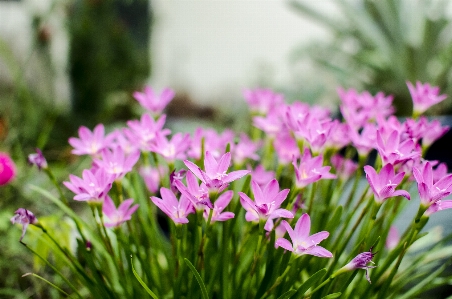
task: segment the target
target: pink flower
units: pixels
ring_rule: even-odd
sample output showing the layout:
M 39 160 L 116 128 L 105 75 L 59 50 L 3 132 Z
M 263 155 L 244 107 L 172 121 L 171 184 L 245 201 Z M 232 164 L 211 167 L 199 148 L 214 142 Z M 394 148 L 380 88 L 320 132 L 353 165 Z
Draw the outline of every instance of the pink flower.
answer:
M 264 117 L 262 116 L 257 116 L 253 117 L 253 125 L 267 134 L 271 137 L 274 137 L 281 132 L 284 128 L 284 124 L 278 111 L 273 111 L 275 112 L 270 113 Z
M 353 161 L 349 159 L 347 159 L 338 154 L 337 154 L 331 157 L 331 163 L 336 170 L 336 172 L 338 175 L 342 180 L 346 180 L 350 178 L 350 177 L 354 175 L 358 167 L 358 164 Z
M 103 169 L 100 168 L 96 170 L 83 170 L 82 174 L 82 178 L 69 174 L 70 182 L 62 182 L 66 187 L 74 193 L 75 193 L 74 200 L 81 201 L 87 201 L 102 202 L 105 198 L 112 186 L 114 178 L 110 175 L 106 173 Z
M 132 203 L 133 203 L 133 199 L 128 199 L 122 202 L 117 210 L 112 199 L 107 195 L 102 206 L 102 210 L 104 217 L 104 223 L 105 227 L 117 227 L 126 221 L 130 220 L 133 213 L 138 209 L 139 205 L 137 204 L 131 207 Z
M 313 235 L 309 235 L 310 233 L 311 223 L 310 218 L 308 214 L 303 214 L 298 220 L 293 230 L 287 221 L 283 220 L 282 223 L 290 237 L 293 243 L 290 243 L 287 239 L 283 238 L 277 239 L 275 244 L 287 250 L 292 252 L 298 256 L 307 254 L 319 257 L 332 258 L 333 256 L 331 252 L 324 248 L 317 245 L 329 236 L 329 232 L 323 231 L 317 233 Z
M 423 84 L 417 80 L 415 87 L 411 82 L 406 82 L 412 98 L 413 102 L 413 115 L 416 116 L 421 114 L 429 108 L 434 105 L 442 101 L 448 97 L 445 95 L 439 95 L 439 87 L 434 87 L 427 83 Z
M 377 130 L 377 149 L 382 159 L 384 165 L 389 163 L 395 165 L 403 163 L 409 160 L 418 158 L 422 154 L 416 150 L 416 144 L 412 139 L 408 139 L 404 141 L 401 141 L 400 131 L 393 130 L 385 140 L 379 130 Z
M 87 128 L 83 126 L 79 128 L 78 132 L 79 134 L 79 138 L 72 137 L 68 140 L 70 145 L 74 147 L 72 153 L 76 155 L 89 155 L 94 156 L 100 153 L 104 149 L 110 146 L 116 136 L 115 132 L 109 134 L 105 136 L 105 130 L 103 124 L 98 124 L 92 132 Z
M 332 168 L 329 166 L 323 166 L 323 156 L 321 155 L 312 158 L 311 154 L 309 149 L 305 149 L 303 154 L 300 159 L 300 163 L 297 167 L 297 160 L 298 159 L 294 158 L 292 163 L 294 167 L 296 178 L 296 184 L 297 188 L 303 188 L 321 179 L 332 179 L 337 177 L 328 171 Z
M 266 171 L 263 166 L 262 164 L 258 164 L 254 170 L 249 166 L 247 167 L 250 172 L 253 181 L 255 181 L 261 188 L 268 184 L 271 180 L 275 178 L 275 172 L 273 171 Z
M 206 151 L 204 161 L 205 171 L 202 171 L 197 165 L 190 161 L 186 160 L 184 162 L 187 167 L 206 185 L 210 192 L 221 192 L 227 188 L 230 182 L 239 179 L 250 172 L 247 170 L 240 170 L 227 173 L 229 167 L 231 162 L 231 153 L 229 152 L 225 154 L 217 161 L 209 151 Z
M 146 186 L 150 192 L 155 193 L 157 192 L 161 182 L 162 176 L 166 175 L 166 171 L 167 171 L 165 167 L 154 168 L 150 166 L 142 166 L 144 167 L 140 167 L 139 172 L 142 177 L 144 181 Z
M 187 216 L 195 211 L 189 199 L 183 195 L 181 196 L 179 202 L 176 197 L 172 191 L 163 187 L 159 189 L 162 199 L 154 196 L 151 197 L 152 202 L 157 206 L 169 217 L 177 224 L 184 224 L 189 222 Z
M 367 179 L 374 194 L 375 200 L 376 202 L 381 203 L 385 200 L 391 197 L 402 196 L 410 200 L 410 195 L 407 191 L 403 190 L 394 190 L 400 184 L 404 177 L 405 173 L 401 172 L 395 175 L 394 168 L 392 164 L 386 164 L 381 170 L 378 175 L 373 167 L 368 165 L 364 166 L 364 170 L 366 174 L 366 179 Z
M 38 170 L 45 169 L 48 167 L 47 162 L 44 156 L 43 155 L 41 150 L 37 148 L 35 153 L 28 155 L 28 163 L 31 165 L 36 165 L 38 168 Z
M 426 162 L 422 167 L 413 167 L 413 174 L 417 182 L 421 202 L 421 206 L 422 205 L 427 207 L 449 195 L 452 191 L 452 174 L 448 174 L 443 177 L 434 184 L 433 175 L 433 171 L 431 162 Z
M 263 189 L 255 182 L 251 180 L 251 186 L 254 196 L 254 201 L 251 200 L 245 193 L 241 192 L 238 193 L 240 197 L 240 201 L 243 207 L 247 212 L 245 216 L 247 221 L 265 221 L 264 229 L 270 232 L 273 228 L 273 219 L 282 217 L 285 218 L 293 218 L 293 214 L 289 211 L 285 209 L 281 209 L 280 206 L 287 196 L 289 192 L 289 189 L 285 189 L 279 192 L 279 184 L 277 180 L 273 179 Z
M 131 130 L 123 130 L 129 140 L 133 143 L 137 144 L 141 151 L 148 151 L 152 142 L 153 142 L 156 137 L 157 132 L 163 136 L 170 134 L 170 129 L 163 129 L 166 119 L 166 115 L 162 115 L 156 122 L 149 114 L 143 114 L 140 120 L 131 120 L 126 123 Z
M 376 253 L 372 253 L 372 248 L 370 248 L 369 252 L 364 252 L 359 254 L 346 265 L 342 268 L 343 270 L 347 271 L 351 271 L 357 269 L 365 269 L 366 271 L 366 279 L 371 283 L 369 276 L 368 269 L 374 268 L 377 266 L 370 266 L 366 264 L 371 263 L 373 263 L 372 260 Z
M 156 115 L 160 115 L 170 101 L 175 97 L 175 93 L 172 89 L 166 88 L 162 91 L 160 95 L 157 95 L 154 91 L 150 86 L 144 86 L 144 92 L 139 92 L 137 91 L 133 93 L 133 97 L 139 102 L 142 107 Z
M 183 195 L 191 201 L 196 210 L 204 210 L 205 207 L 213 208 L 212 204 L 209 197 L 209 190 L 203 182 L 199 186 L 197 180 L 195 176 L 192 172 L 187 172 L 186 177 L 187 187 L 179 180 L 175 180 L 174 183 L 177 188 Z
M 197 159 L 201 159 L 201 153 L 202 141 L 204 138 L 204 150 L 210 152 L 215 158 L 219 158 L 225 151 L 227 144 L 233 144 L 234 136 L 234 132 L 230 130 L 226 130 L 219 134 L 213 129 L 204 129 L 200 127 L 196 129 L 196 130 L 193 136 L 190 148 L 187 153 L 190 158 Z
M 136 151 L 127 156 L 125 154 L 121 147 L 117 147 L 111 150 L 105 148 L 101 154 L 102 159 L 95 159 L 94 162 L 98 167 L 104 169 L 107 174 L 112 175 L 115 181 L 124 177 L 126 173 L 130 172 L 138 160 L 140 156 L 140 151 Z
M 14 163 L 10 157 L 5 153 L 0 152 L 0 186 L 5 185 L 15 178 L 16 174 L 16 168 Z
M 282 165 L 286 165 L 290 163 L 295 158 L 300 157 L 300 150 L 297 143 L 295 139 L 293 139 L 289 133 L 283 132 L 285 133 L 277 134 L 273 142 L 274 147 L 278 157 L 278 164 Z
M 388 250 L 392 250 L 393 249 L 399 244 L 400 240 L 400 236 L 398 231 L 396 227 L 395 226 L 391 226 L 389 230 L 388 235 L 386 239 L 385 245 Z
M 451 209 L 452 207 L 452 200 L 441 200 L 437 201 L 431 205 L 429 207 L 424 214 L 425 216 L 429 217 L 433 214 L 442 210 Z
M 243 94 L 250 108 L 251 112 L 263 115 L 265 115 L 272 111 L 276 107 L 278 107 L 284 103 L 284 95 L 276 93 L 269 89 L 257 88 L 253 90 L 244 90 Z
M 238 143 L 234 146 L 232 151 L 233 155 L 233 160 L 235 165 L 241 165 L 247 160 L 245 159 L 259 160 L 259 155 L 255 152 L 260 149 L 261 143 L 262 142 L 255 142 L 250 139 L 245 133 L 241 133 L 243 134 L 240 134 L 240 139 Z
M 230 202 L 232 198 L 234 193 L 232 190 L 228 190 L 219 196 L 217 200 L 215 201 L 212 214 L 211 223 L 215 222 L 216 221 L 225 221 L 235 217 L 234 213 L 230 212 L 222 212 Z M 208 219 L 210 212 L 210 208 L 206 207 L 203 214 L 205 219 L 208 220 Z
M 22 225 L 22 234 L 20 238 L 21 242 L 26 232 L 26 230 L 29 224 L 37 224 L 38 220 L 37 219 L 32 212 L 23 208 L 19 208 L 19 209 L 15 211 L 15 216 L 10 219 L 12 223 L 13 224 L 18 223 Z
M 190 145 L 190 135 L 188 134 L 177 133 L 169 140 L 164 136 L 159 133 L 157 133 L 155 138 L 153 142 L 150 146 L 150 150 L 159 154 L 169 163 L 174 163 L 175 160 L 182 160 L 186 158 L 186 152 Z

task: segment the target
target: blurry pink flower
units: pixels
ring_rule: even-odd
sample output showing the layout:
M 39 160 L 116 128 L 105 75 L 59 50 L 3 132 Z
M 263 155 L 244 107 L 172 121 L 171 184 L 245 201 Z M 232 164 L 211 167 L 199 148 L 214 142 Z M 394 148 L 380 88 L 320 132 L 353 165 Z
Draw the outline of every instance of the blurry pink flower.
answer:
M 338 154 L 337 154 L 331 157 L 331 163 L 332 165 L 336 170 L 337 175 L 343 180 L 347 180 L 348 179 L 355 174 L 356 171 L 358 167 L 358 164 L 352 160 L 351 159 L 347 159 Z
M 262 164 L 258 164 L 254 170 L 249 166 L 246 168 L 251 171 L 250 172 L 253 181 L 255 181 L 261 188 L 268 184 L 271 180 L 275 178 L 275 172 L 273 171 L 266 171 L 264 168 Z
M 452 200 L 441 200 L 437 201 L 431 205 L 429 207 L 424 214 L 425 216 L 429 217 L 433 214 L 442 210 L 451 209 L 452 207 Z
M 179 202 L 176 197 L 172 191 L 163 187 L 159 189 L 162 199 L 154 196 L 151 197 L 152 202 L 158 207 L 169 217 L 177 224 L 184 224 L 189 222 L 187 216 L 195 211 L 189 199 L 183 195 L 181 195 Z
M 258 151 L 261 145 L 261 142 L 256 142 L 251 140 L 245 133 L 241 133 L 240 136 L 239 142 L 235 145 L 232 150 L 233 158 L 232 158 L 235 165 L 242 165 L 247 159 L 258 160 L 260 156 L 255 152 Z
M 250 172 L 247 170 L 240 170 L 227 173 L 229 167 L 231 162 L 231 152 L 226 153 L 217 161 L 209 151 L 206 151 L 205 155 L 204 164 L 205 171 L 202 171 L 197 165 L 190 161 L 186 160 L 184 162 L 187 167 L 206 185 L 210 192 L 218 192 L 220 193 L 228 187 L 229 183 L 238 179 L 239 179 Z
M 312 158 L 310 150 L 306 148 L 303 153 L 300 159 L 300 163 L 301 164 L 297 165 L 297 160 L 298 159 L 294 158 L 292 163 L 294 167 L 296 178 L 296 184 L 297 188 L 303 188 L 321 179 L 332 179 L 337 177 L 334 174 L 330 173 L 331 166 L 323 166 L 323 156 L 321 155 Z
M 157 192 L 161 182 L 162 177 L 167 174 L 166 173 L 166 167 L 159 167 L 158 169 L 150 166 L 144 166 L 140 167 L 139 172 L 142 177 L 144 181 L 146 186 L 150 192 L 155 193 Z
M 439 139 L 448 132 L 450 128 L 447 126 L 441 126 L 441 124 L 438 120 L 434 120 L 429 123 L 426 118 L 422 117 L 421 119 L 424 119 L 425 131 L 422 135 L 422 146 L 423 148 L 427 148 L 431 146 L 435 141 Z
M 400 236 L 398 231 L 396 227 L 395 226 L 391 226 L 389 230 L 388 235 L 386 239 L 385 245 L 388 250 L 392 250 L 393 249 L 399 244 L 400 240 Z
M 235 133 L 231 130 L 226 129 L 220 134 L 212 129 L 205 129 L 198 127 L 195 132 L 193 136 L 190 148 L 187 153 L 190 158 L 195 159 L 201 159 L 202 141 L 204 138 L 204 151 L 208 151 L 216 158 L 218 158 L 225 153 L 226 148 L 228 144 L 233 145 L 234 137 Z
M 288 132 L 283 132 L 285 133 L 277 134 L 273 142 L 273 145 L 275 149 L 278 159 L 278 164 L 282 165 L 286 165 L 291 163 L 294 158 L 300 158 L 300 150 L 296 141 Z
M 368 165 L 364 166 L 364 170 L 366 174 L 366 179 L 367 179 L 374 194 L 375 202 L 380 203 L 391 197 L 402 196 L 410 200 L 410 195 L 407 191 L 403 190 L 394 190 L 400 184 L 404 177 L 405 173 L 401 172 L 396 175 L 392 164 L 387 164 L 381 169 L 379 175 L 373 167 Z
M 139 205 L 137 204 L 131 207 L 134 199 L 130 199 L 124 200 L 119 206 L 117 210 L 112 199 L 107 195 L 102 206 L 102 210 L 104 217 L 104 223 L 105 227 L 117 227 L 126 221 L 130 220 L 133 213 L 138 209 Z
M 79 128 L 78 132 L 79 134 L 79 138 L 72 137 L 68 140 L 70 145 L 74 148 L 71 152 L 76 155 L 88 155 L 95 156 L 101 152 L 104 149 L 110 146 L 116 136 L 116 132 L 111 133 L 105 136 L 105 130 L 103 124 L 98 124 L 92 132 L 87 128 L 83 126 Z
M 251 180 L 251 186 L 254 196 L 254 202 L 243 192 L 238 192 L 242 206 L 247 212 L 245 216 L 246 220 L 256 222 L 261 221 L 265 221 L 264 229 L 270 232 L 273 228 L 273 219 L 278 218 L 293 218 L 293 214 L 289 211 L 285 209 L 281 209 L 280 206 L 287 196 L 290 189 L 286 189 L 279 191 L 279 184 L 277 180 L 273 178 L 263 189 L 255 182 Z
M 18 223 L 22 225 L 22 234 L 20 238 L 21 242 L 26 232 L 26 230 L 29 224 L 35 224 L 39 221 L 37 219 L 32 212 L 23 208 L 19 208 L 19 209 L 15 211 L 15 216 L 10 219 L 12 223 L 13 224 Z
M 275 244 L 287 250 L 292 252 L 298 256 L 307 254 L 319 257 L 332 258 L 333 256 L 331 252 L 324 248 L 317 245 L 329 236 L 329 232 L 323 231 L 317 233 L 313 235 L 309 235 L 310 233 L 311 223 L 310 218 L 308 214 L 303 214 L 298 220 L 293 230 L 287 221 L 283 220 L 282 223 L 290 237 L 293 243 L 284 238 L 277 239 Z
M 139 102 L 142 107 L 151 112 L 155 115 L 161 114 L 168 104 L 174 97 L 176 93 L 172 89 L 166 88 L 162 91 L 160 95 L 156 94 L 153 89 L 149 86 L 144 86 L 144 92 L 139 92 L 137 91 L 133 93 L 133 97 Z
M 122 179 L 125 175 L 125 174 L 131 171 L 133 167 L 137 162 L 140 156 L 140 151 L 136 151 L 126 156 L 126 155 L 121 147 L 117 147 L 112 149 L 104 149 L 101 153 L 101 159 L 95 159 L 94 162 L 98 167 L 104 169 L 106 173 L 113 176 L 114 180 Z
M 452 191 L 452 174 L 448 174 L 443 177 L 434 183 L 433 177 L 433 173 L 432 164 L 427 161 L 422 167 L 413 167 L 413 174 L 417 182 L 418 186 L 419 196 L 420 194 L 421 205 L 427 207 L 449 195 Z
M 361 131 L 359 132 L 351 127 L 350 126 L 349 133 L 353 146 L 357 149 L 359 157 L 367 157 L 371 150 L 372 150 L 376 147 L 377 129 L 375 123 L 366 123 Z
M 270 89 L 256 88 L 257 89 L 250 90 L 248 89 L 243 92 L 245 99 L 249 106 L 251 112 L 262 115 L 266 115 L 270 112 L 276 107 L 281 106 L 284 102 L 284 95 L 276 93 Z
M 219 196 L 217 200 L 215 201 L 212 214 L 211 223 L 215 222 L 216 221 L 225 221 L 235 217 L 234 213 L 230 212 L 223 212 L 223 211 L 230 202 L 234 194 L 233 190 L 228 190 Z M 203 214 L 207 222 L 209 216 L 210 210 L 208 207 L 206 207 Z
M 275 112 L 270 113 L 264 117 L 262 116 L 257 116 L 253 117 L 253 125 L 264 132 L 270 136 L 268 137 L 274 137 L 282 131 L 284 127 L 284 124 L 279 113 L 280 112 L 275 111 Z
M 442 101 L 448 97 L 445 95 L 439 95 L 439 87 L 434 87 L 427 83 L 423 84 L 417 80 L 415 87 L 411 82 L 406 82 L 412 98 L 413 102 L 413 115 L 416 116 L 420 115 L 432 106 Z
M 176 182 L 179 181 L 183 180 L 186 176 L 187 170 L 183 169 L 182 169 L 178 171 L 174 170 L 171 172 L 169 177 L 170 183 L 170 188 L 173 193 L 177 195 L 178 191 L 179 193 Z
M 15 178 L 16 174 L 16 168 L 14 163 L 10 157 L 5 153 L 0 152 L 0 186 L 5 185 Z
M 177 160 L 182 160 L 186 159 L 186 152 L 190 145 L 190 135 L 188 134 L 177 133 L 172 136 L 171 140 L 169 140 L 164 136 L 157 132 L 156 137 L 152 143 L 149 148 L 151 151 L 159 154 L 169 163 L 173 163 Z
M 74 200 L 81 201 L 87 201 L 102 202 L 105 198 L 112 186 L 114 179 L 112 175 L 108 174 L 101 168 L 94 170 L 83 170 L 82 174 L 82 178 L 69 174 L 70 182 L 62 182 L 66 187 L 74 193 L 75 193 Z
M 401 140 L 400 132 L 394 129 L 385 140 L 379 130 L 377 130 L 377 149 L 384 165 L 389 163 L 395 165 L 403 163 L 409 160 L 418 158 L 422 154 L 417 150 L 415 142 L 414 143 L 413 139 L 409 139 L 402 141 Z
M 42 153 L 42 152 L 38 147 L 36 150 L 36 153 L 30 154 L 28 156 L 28 163 L 31 165 L 36 165 L 38 169 L 39 170 L 43 169 L 47 169 L 48 165 L 46 160 Z
M 163 136 L 170 134 L 170 129 L 163 129 L 166 119 L 166 115 L 162 115 L 156 122 L 149 114 L 143 114 L 140 120 L 133 120 L 127 121 L 127 125 L 131 130 L 123 130 L 129 140 L 133 143 L 137 144 L 141 151 L 149 151 L 150 146 L 156 137 L 157 132 Z
M 204 210 L 206 206 L 210 208 L 213 208 L 212 204 L 209 197 L 209 191 L 205 183 L 198 184 L 197 178 L 195 176 L 192 172 L 186 172 L 186 179 L 187 187 L 179 180 L 175 180 L 174 183 L 177 188 L 185 197 L 189 199 L 196 210 Z

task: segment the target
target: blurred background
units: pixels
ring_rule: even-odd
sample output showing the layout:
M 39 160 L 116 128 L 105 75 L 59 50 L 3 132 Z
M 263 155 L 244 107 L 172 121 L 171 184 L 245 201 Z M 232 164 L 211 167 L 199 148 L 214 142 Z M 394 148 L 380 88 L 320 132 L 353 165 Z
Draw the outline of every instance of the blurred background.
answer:
M 67 139 L 76 135 L 80 124 L 92 128 L 101 121 L 111 128 L 139 115 L 141 111 L 131 93 L 148 84 L 159 90 L 165 87 L 173 88 L 177 95 L 167 110 L 169 126 L 180 127 L 180 122 L 213 126 L 220 129 L 226 126 L 241 128 L 240 121 L 246 120 L 247 110 L 242 94 L 244 88 L 266 87 L 284 93 L 288 101 L 298 100 L 324 105 L 336 112 L 338 106 L 337 87 L 366 89 L 373 93 L 380 91 L 393 95 L 398 117 L 410 115 L 412 108 L 406 81 L 429 82 L 440 87 L 442 93 L 452 95 L 452 6 L 450 0 L 265 0 L 190 0 L 0 0 L 0 151 L 9 153 L 17 165 L 18 176 L 10 185 L 0 187 L 0 238 L 11 244 L 0 250 L 0 295 L 21 298 L 49 298 L 42 284 L 29 279 L 19 279 L 31 261 L 19 254 L 18 234 L 7 234 L 10 227 L 9 219 L 16 208 L 23 205 L 50 215 L 53 208 L 42 205 L 25 186 L 29 183 L 49 184 L 37 171 L 26 167 L 26 157 L 37 147 L 42 148 L 59 181 L 65 180 L 74 167 Z M 428 114 L 443 117 L 452 114 L 451 97 L 429 110 Z M 16 261 L 15 267 L 11 268 L 11 260 Z

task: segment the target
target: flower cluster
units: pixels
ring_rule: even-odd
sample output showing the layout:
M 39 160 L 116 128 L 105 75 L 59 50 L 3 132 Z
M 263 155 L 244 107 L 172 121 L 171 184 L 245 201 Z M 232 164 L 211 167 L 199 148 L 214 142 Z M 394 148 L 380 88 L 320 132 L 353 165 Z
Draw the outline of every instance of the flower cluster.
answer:
M 445 99 L 436 88 L 417 82 L 416 87 L 407 83 L 414 102 L 413 118 L 402 120 L 393 117 L 392 96 L 338 89 L 343 120 L 335 119 L 329 110 L 299 102 L 286 103 L 284 96 L 269 89 L 247 89 L 243 94 L 250 109 L 253 127 L 250 132 L 234 132 L 228 129 L 220 133 L 212 129 L 198 128 L 191 134 L 174 132 L 167 128 L 165 108 L 176 94 L 168 88 L 159 93 L 149 87 L 132 95 L 146 111 L 137 119 L 127 121 L 124 126 L 107 133 L 103 124 L 98 124 L 92 131 L 84 126 L 79 129 L 78 136 L 69 139 L 73 154 L 87 156 L 89 167 L 67 177 L 64 191 L 60 190 L 40 149 L 29 156 L 29 162 L 48 174 L 57 185 L 62 203 L 58 204 L 72 220 L 77 232 L 70 235 L 78 246 L 75 251 L 63 248 L 43 225 L 39 225 L 58 251 L 73 272 L 74 284 L 67 280 L 68 286 L 79 297 L 88 293 L 97 298 L 143 297 L 147 294 L 155 298 L 288 298 L 294 294 L 299 298 L 322 298 L 343 293 L 348 298 L 393 297 L 405 291 L 391 281 L 404 269 L 405 275 L 425 279 L 431 279 L 429 270 L 438 266 L 410 267 L 410 247 L 417 241 L 429 218 L 438 211 L 452 208 L 452 201 L 445 198 L 452 193 L 452 177 L 445 164 L 424 159 L 429 147 L 449 129 L 437 122 L 419 115 L 431 105 Z M 409 205 L 416 205 L 415 200 L 401 200 L 400 196 L 407 199 L 420 198 L 420 203 L 411 223 L 400 236 L 394 226 L 396 217 Z M 68 211 L 71 206 L 64 195 L 70 192 L 74 201 L 88 203 L 92 216 L 89 221 Z M 38 225 L 36 217 L 27 209 L 18 209 L 11 221 L 23 225 L 21 241 L 29 224 Z M 14 177 L 14 168 L 0 155 L 0 185 Z M 364 268 L 366 279 L 347 272 Z M 414 261 L 434 262 L 437 258 L 422 258 Z M 425 257 L 436 252 L 434 247 L 423 253 Z M 409 188 L 417 186 L 417 193 Z

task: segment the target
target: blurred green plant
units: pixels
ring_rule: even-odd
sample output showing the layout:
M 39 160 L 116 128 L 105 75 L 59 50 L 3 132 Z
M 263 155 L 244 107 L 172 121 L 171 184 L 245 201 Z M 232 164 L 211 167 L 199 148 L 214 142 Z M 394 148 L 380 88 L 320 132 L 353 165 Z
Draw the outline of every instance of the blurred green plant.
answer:
M 311 18 L 328 29 L 333 35 L 331 42 L 317 42 L 306 47 L 299 47 L 292 56 L 293 63 L 308 57 L 314 61 L 316 67 L 334 74 L 338 83 L 345 87 L 358 86 L 373 93 L 383 90 L 388 93 L 394 95 L 394 104 L 399 116 L 411 114 L 412 105 L 406 81 L 417 82 L 415 81 L 427 82 L 440 87 L 442 93 L 452 94 L 452 25 L 450 13 L 450 0 L 355 0 L 332 0 L 337 9 L 331 16 L 328 11 L 319 9 L 320 5 L 308 0 L 288 0 L 289 5 L 294 11 Z M 448 100 L 431 110 L 431 114 L 452 114 L 452 102 Z

